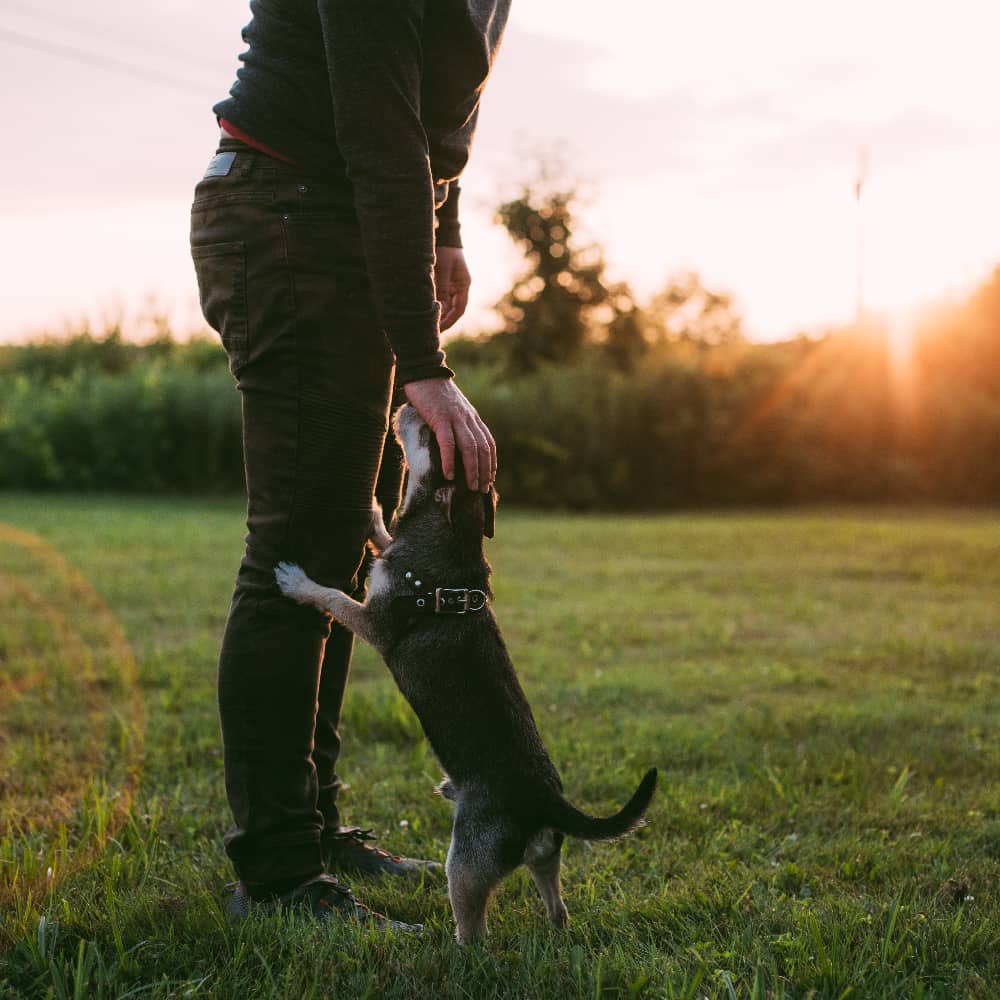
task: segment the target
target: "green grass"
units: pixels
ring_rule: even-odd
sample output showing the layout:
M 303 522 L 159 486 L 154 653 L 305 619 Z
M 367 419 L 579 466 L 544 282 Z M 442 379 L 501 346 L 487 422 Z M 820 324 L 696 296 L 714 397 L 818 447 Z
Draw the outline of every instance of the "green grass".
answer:
M 26 648 L 55 678 L 22 695 L 0 687 L 0 880 L 9 892 L 0 916 L 0 997 L 319 997 L 873 997 L 997 998 L 1000 991 L 1000 520 L 994 513 L 863 511 L 635 518 L 538 516 L 502 510 L 490 555 L 496 574 L 496 609 L 539 724 L 573 801 L 595 813 L 619 807 L 649 765 L 659 766 L 662 780 L 646 827 L 620 845 L 568 844 L 563 872 L 571 930 L 553 932 L 523 870 L 504 883 L 492 912 L 489 943 L 465 950 L 455 946 L 443 879 L 409 887 L 357 881 L 358 895 L 388 913 L 429 926 L 421 941 L 368 935 L 349 927 L 316 927 L 293 917 L 229 925 L 220 913 L 229 873 L 219 838 L 227 822 L 214 694 L 216 653 L 242 539 L 242 507 L 237 502 L 0 496 L 0 520 L 36 533 L 80 568 L 117 616 L 134 649 L 145 708 L 145 761 L 136 800 L 115 820 L 123 758 L 139 740 L 125 681 L 96 677 L 98 736 L 81 741 L 67 721 L 91 689 L 74 677 L 72 647 L 7 592 L 7 642 L 0 630 L 0 667 L 15 677 Z M 448 841 L 450 805 L 431 793 L 440 771 L 380 660 L 363 648 L 356 658 L 344 722 L 347 820 L 373 826 L 391 849 L 442 858 Z M 68 585 L 47 590 L 101 665 L 109 641 Z M 75 812 L 45 811 L 44 788 L 75 789 L 88 788 Z M 32 561 L 0 542 L 0 573 L 26 575 Z M 53 725 L 81 749 L 68 754 L 43 735 Z

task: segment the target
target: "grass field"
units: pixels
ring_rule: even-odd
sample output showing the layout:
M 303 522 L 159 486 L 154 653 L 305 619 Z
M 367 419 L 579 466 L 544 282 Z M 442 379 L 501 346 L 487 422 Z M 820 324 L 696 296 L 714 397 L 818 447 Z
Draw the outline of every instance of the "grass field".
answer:
M 568 844 L 563 870 L 570 931 L 553 932 L 524 870 L 502 885 L 485 946 L 456 947 L 443 879 L 406 886 L 356 881 L 357 895 L 394 916 L 428 924 L 420 941 L 274 918 L 231 927 L 220 913 L 229 873 L 219 838 L 227 822 L 214 694 L 216 652 L 243 535 L 239 502 L 0 496 L 0 522 L 34 533 L 81 570 L 101 599 L 54 557 L 15 535 L 0 540 L 0 922 L 0 997 L 337 997 L 996 998 L 1000 993 L 1000 517 L 992 513 L 819 512 L 633 518 L 540 516 L 501 510 L 489 553 L 495 569 L 496 610 L 545 738 L 573 801 L 597 813 L 619 807 L 649 765 L 660 767 L 661 784 L 646 827 L 621 845 Z M 444 857 L 451 807 L 431 791 L 440 774 L 412 716 L 379 660 L 365 648 L 357 655 L 344 721 L 345 818 L 374 828 L 394 850 Z M 113 618 L 118 618 L 134 653 L 137 679 Z

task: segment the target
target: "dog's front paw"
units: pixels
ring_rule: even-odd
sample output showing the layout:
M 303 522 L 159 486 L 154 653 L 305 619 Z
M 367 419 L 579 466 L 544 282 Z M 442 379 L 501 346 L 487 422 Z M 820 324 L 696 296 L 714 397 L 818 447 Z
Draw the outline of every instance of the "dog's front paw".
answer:
M 311 581 L 299 565 L 280 561 L 275 568 L 275 578 L 283 594 L 295 600 L 304 600 L 308 586 Z

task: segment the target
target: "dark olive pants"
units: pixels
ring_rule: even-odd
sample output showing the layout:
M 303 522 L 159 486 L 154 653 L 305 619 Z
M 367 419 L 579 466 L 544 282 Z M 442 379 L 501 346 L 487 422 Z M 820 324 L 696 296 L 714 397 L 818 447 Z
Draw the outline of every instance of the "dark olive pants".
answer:
M 390 511 L 399 497 L 401 464 L 395 445 L 383 463 L 393 377 L 393 354 L 376 320 L 349 188 L 345 182 L 314 177 L 229 139 L 223 141 L 206 177 L 197 185 L 191 216 L 191 246 L 204 316 L 221 337 L 242 397 L 248 533 L 221 650 L 218 684 L 227 794 L 234 818 L 224 843 L 237 873 L 255 895 L 283 890 L 322 870 L 321 835 L 338 827 L 336 764 L 340 749 L 338 726 L 352 648 L 352 636 L 324 614 L 281 597 L 274 579 L 274 565 L 282 559 L 300 564 L 314 580 L 349 591 L 357 590 L 379 468 L 384 465 L 379 497 Z

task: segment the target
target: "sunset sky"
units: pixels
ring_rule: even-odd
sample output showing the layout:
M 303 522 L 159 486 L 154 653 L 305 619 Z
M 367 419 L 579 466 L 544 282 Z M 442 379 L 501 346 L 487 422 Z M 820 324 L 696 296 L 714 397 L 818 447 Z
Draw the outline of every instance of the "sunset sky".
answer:
M 475 284 L 467 331 L 490 325 L 489 306 L 508 286 L 518 258 L 491 219 L 491 207 L 533 173 L 536 152 L 556 149 L 589 194 L 582 214 L 587 236 L 605 245 L 612 277 L 631 280 L 642 297 L 656 290 L 673 270 L 698 269 L 709 286 L 733 291 L 752 335 L 769 338 L 846 321 L 854 311 L 856 221 L 852 189 L 861 148 L 870 156 L 864 202 L 866 299 L 873 308 L 894 309 L 964 292 L 1000 262 L 1000 58 L 1000 4 L 993 0 L 953 0 L 947 5 L 878 0 L 821 5 L 792 0 L 598 3 L 587 0 L 517 0 L 496 71 L 486 91 L 479 133 L 464 183 L 466 247 Z M 215 148 L 215 124 L 209 108 L 229 89 L 249 12 L 245 0 L 146 0 L 142 3 L 0 0 L 0 89 L 5 139 L 0 165 L 2 305 L 0 339 L 13 339 L 87 315 L 98 318 L 119 303 L 131 312 L 150 294 L 169 308 L 182 331 L 198 326 L 195 286 L 187 249 L 189 195 Z

